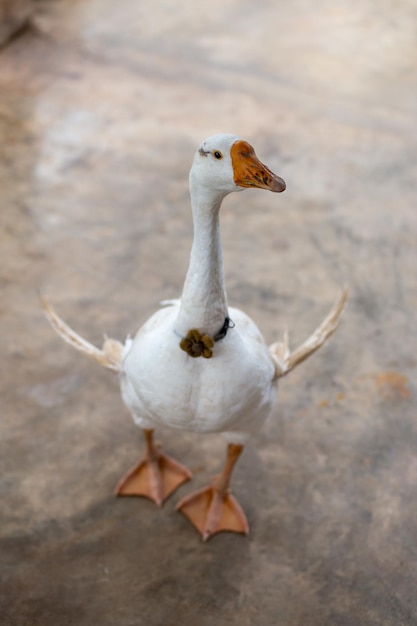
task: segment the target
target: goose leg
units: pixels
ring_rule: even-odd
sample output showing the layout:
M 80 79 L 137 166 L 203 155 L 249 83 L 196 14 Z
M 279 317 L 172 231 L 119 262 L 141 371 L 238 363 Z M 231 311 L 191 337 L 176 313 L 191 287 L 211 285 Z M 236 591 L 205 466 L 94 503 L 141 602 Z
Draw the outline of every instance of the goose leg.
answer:
M 221 531 L 227 531 L 248 534 L 249 526 L 245 514 L 237 501 L 231 493 L 229 488 L 231 476 L 235 465 L 243 449 L 243 445 L 229 444 L 227 451 L 227 458 L 221 474 L 213 479 L 212 484 L 185 497 L 180 501 L 177 507 L 190 521 L 200 533 L 204 541 L 208 539 L 214 534 Z
M 115 494 L 119 496 L 144 496 L 149 498 L 155 502 L 160 507 L 164 500 L 172 493 L 184 482 L 190 479 L 192 475 L 188 469 L 170 457 L 162 453 L 160 445 L 153 442 L 153 430 L 143 429 L 144 439 L 145 437 L 146 450 L 144 458 L 130 470 L 119 482 L 115 490 Z

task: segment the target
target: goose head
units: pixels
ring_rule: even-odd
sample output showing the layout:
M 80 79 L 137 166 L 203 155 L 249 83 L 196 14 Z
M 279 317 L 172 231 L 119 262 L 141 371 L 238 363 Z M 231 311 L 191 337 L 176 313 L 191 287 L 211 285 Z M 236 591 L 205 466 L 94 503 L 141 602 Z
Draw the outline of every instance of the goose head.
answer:
M 242 190 L 249 187 L 264 189 L 275 192 L 283 192 L 286 187 L 284 180 L 270 170 L 258 159 L 252 146 L 247 142 L 232 134 L 216 134 L 204 140 L 195 154 L 190 174 L 190 188 L 192 195 L 205 196 L 215 204 L 221 201 L 229 193 Z

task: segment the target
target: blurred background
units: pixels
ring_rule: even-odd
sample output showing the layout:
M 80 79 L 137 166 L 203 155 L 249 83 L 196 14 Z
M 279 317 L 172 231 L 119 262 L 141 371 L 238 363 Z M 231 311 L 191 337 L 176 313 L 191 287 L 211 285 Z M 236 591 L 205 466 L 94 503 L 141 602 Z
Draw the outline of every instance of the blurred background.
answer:
M 0 447 L 0 612 L 3 626 L 109 625 L 370 626 L 411 626 L 417 623 L 417 438 L 416 395 L 417 219 L 416 205 L 417 5 L 412 0 L 282 1 L 213 0 L 209 3 L 93 0 L 0 0 L 0 320 L 2 341 Z M 232 132 L 252 143 L 260 159 L 288 182 L 282 197 L 253 190 L 228 197 L 222 209 L 222 235 L 229 301 L 254 317 L 268 342 L 277 341 L 288 326 L 293 347 L 318 325 L 346 283 L 351 294 L 341 327 L 327 346 L 280 384 L 276 408 L 266 428 L 247 447 L 234 476 L 234 490 L 248 516 L 252 534 L 247 538 L 222 533 L 205 545 L 174 505 L 191 487 L 185 484 L 159 511 L 148 499 L 115 499 L 111 493 L 119 478 L 141 456 L 141 436 L 121 402 L 117 378 L 76 354 L 56 337 L 41 314 L 37 292 L 45 294 L 68 323 L 89 340 L 100 345 L 104 333 L 121 340 L 136 330 L 164 299 L 180 296 L 193 234 L 186 177 L 196 148 L 205 137 L 216 132 Z M 225 446 L 221 438 L 164 432 L 165 449 L 195 472 L 194 489 L 219 470 Z

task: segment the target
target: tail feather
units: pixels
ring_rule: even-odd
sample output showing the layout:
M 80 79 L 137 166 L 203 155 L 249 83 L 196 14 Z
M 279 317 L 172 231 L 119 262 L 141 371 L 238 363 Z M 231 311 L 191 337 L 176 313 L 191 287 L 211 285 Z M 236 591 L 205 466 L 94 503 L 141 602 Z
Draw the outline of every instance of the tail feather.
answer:
M 276 378 L 284 376 L 319 349 L 335 331 L 339 324 L 348 296 L 348 289 L 345 288 L 338 300 L 327 316 L 315 331 L 297 348 L 292 353 L 289 349 L 288 334 L 289 333 L 285 332 L 283 341 L 272 344 L 269 349 L 276 366 Z
M 121 360 L 123 345 L 119 342 L 113 339 L 105 338 L 102 350 L 98 348 L 81 337 L 60 318 L 54 309 L 44 297 L 40 296 L 41 303 L 44 314 L 53 328 L 64 341 L 97 362 L 104 367 L 111 370 L 120 372 L 122 368 Z

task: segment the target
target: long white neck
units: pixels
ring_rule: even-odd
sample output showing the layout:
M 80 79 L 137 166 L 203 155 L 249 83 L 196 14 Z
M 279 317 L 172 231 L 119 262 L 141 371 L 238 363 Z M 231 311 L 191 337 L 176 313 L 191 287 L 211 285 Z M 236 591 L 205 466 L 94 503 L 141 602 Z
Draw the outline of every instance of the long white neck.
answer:
M 189 330 L 195 328 L 212 336 L 219 332 L 223 325 L 227 314 L 227 301 L 224 278 L 220 232 L 219 211 L 221 203 L 225 194 L 213 196 L 206 190 L 190 185 L 191 201 L 193 214 L 194 234 L 189 266 L 182 293 L 180 310 L 176 322 L 176 331 L 185 336 Z

